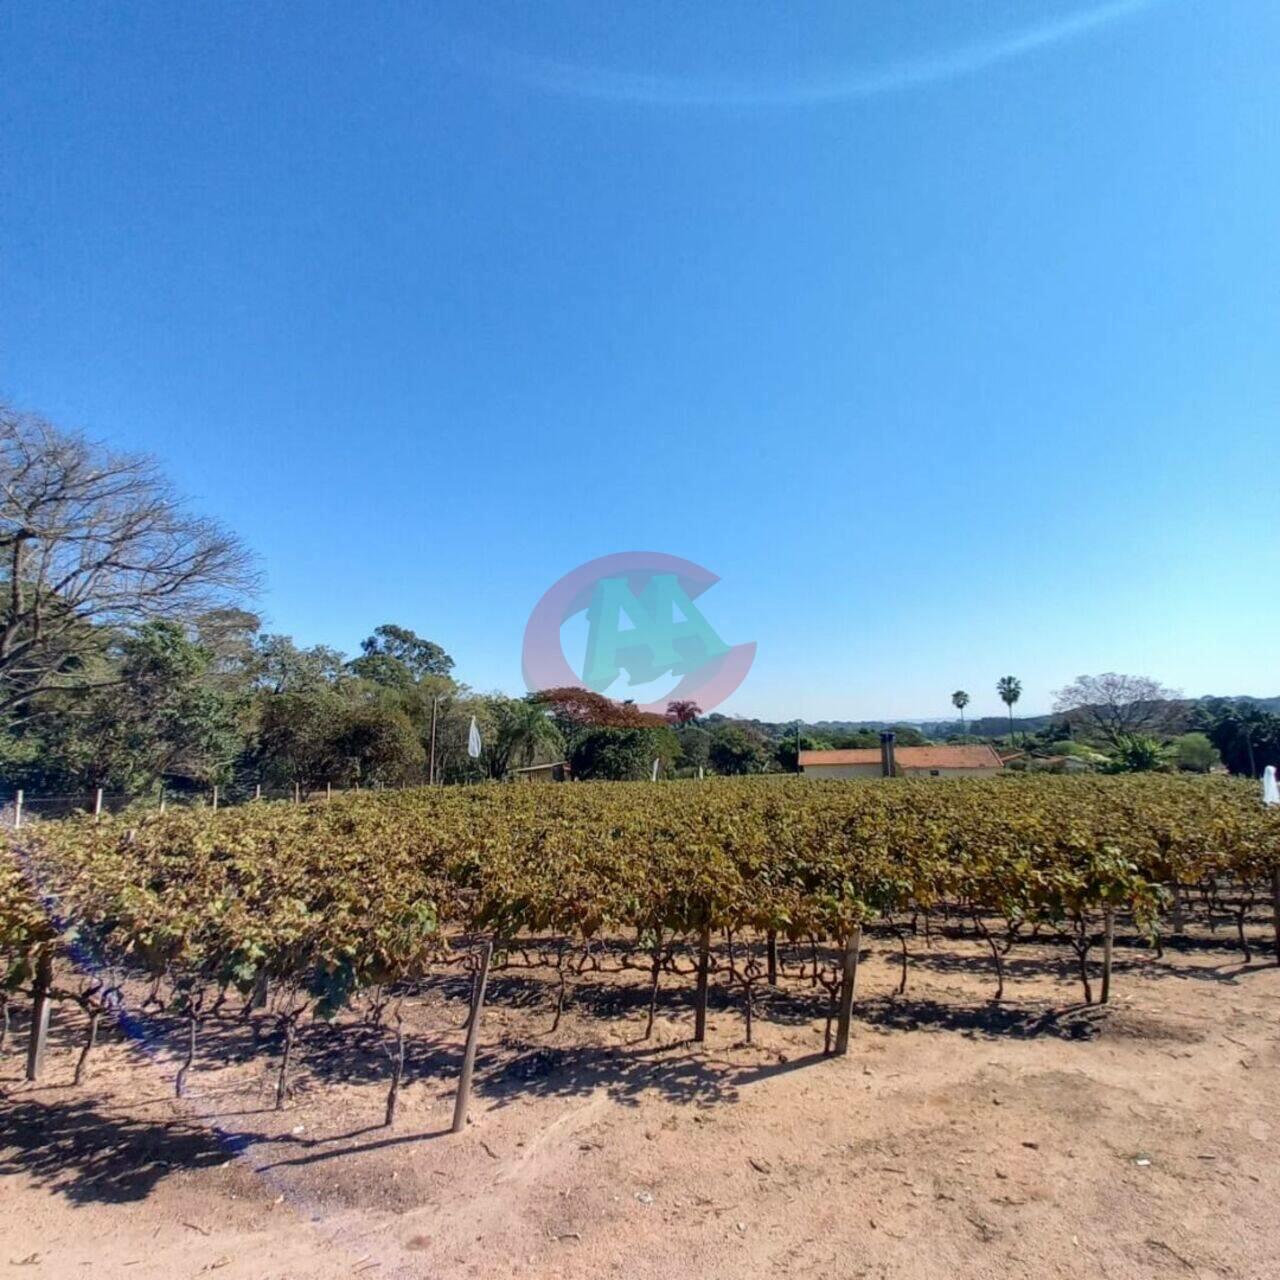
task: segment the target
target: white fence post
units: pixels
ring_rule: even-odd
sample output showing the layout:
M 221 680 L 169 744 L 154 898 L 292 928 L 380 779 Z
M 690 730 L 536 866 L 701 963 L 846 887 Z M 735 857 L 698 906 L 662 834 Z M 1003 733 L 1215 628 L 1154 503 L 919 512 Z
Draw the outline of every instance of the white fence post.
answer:
M 103 802 L 103 789 L 100 787 L 96 789 L 93 813 L 96 822 L 101 817 Z
M 14 829 L 17 830 L 21 827 L 24 798 L 24 793 L 23 789 L 18 789 L 16 795 L 15 806 Z

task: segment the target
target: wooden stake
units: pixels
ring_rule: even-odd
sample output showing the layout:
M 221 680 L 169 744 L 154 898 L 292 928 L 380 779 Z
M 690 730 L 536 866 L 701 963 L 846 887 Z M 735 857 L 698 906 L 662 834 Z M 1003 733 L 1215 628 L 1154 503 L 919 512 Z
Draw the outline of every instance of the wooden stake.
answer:
M 90 1055 L 97 1042 L 98 1030 L 102 1016 L 102 1009 L 93 1007 L 88 1014 L 88 1023 L 86 1037 L 74 1070 L 73 1084 L 79 1086 L 83 1081 Z
M 396 1016 L 396 1046 L 392 1061 L 392 1074 L 385 1108 L 384 1126 L 389 1127 L 394 1123 L 399 1093 L 404 1073 L 405 1057 L 405 1043 L 403 1019 L 398 1010 Z
M 767 980 L 770 985 L 776 986 L 778 982 L 778 944 L 776 931 L 770 930 L 767 936 Z
M 465 1128 L 469 1103 L 479 1031 L 493 946 L 490 940 L 484 947 L 470 1014 L 467 1037 L 456 1099 L 451 1132 L 457 1134 Z
M 284 1022 L 285 1037 L 282 1057 L 278 1075 L 275 1100 L 275 1111 L 283 1110 L 287 1094 L 287 1080 L 296 1034 L 296 1025 L 297 1011 L 285 1015 Z
M 332 790 L 330 782 L 326 782 L 326 802 L 331 801 L 332 797 Z
M 219 796 L 217 784 L 212 787 L 212 811 L 217 813 Z
M 1114 937 L 1114 908 L 1109 906 L 1105 909 L 1104 924 L 1104 950 L 1103 973 L 1101 993 L 1101 1003 L 1106 1005 L 1109 1001 L 1113 961 Z
M 652 1034 L 656 1016 L 656 1008 L 661 972 L 662 953 L 661 948 L 661 931 L 658 935 L 659 942 L 653 949 L 651 964 L 651 982 L 647 1024 L 643 1039 L 648 1039 Z
M 15 808 L 14 829 L 17 830 L 21 828 L 24 797 L 24 789 L 18 789 L 16 795 Z
M 53 978 L 52 956 L 47 949 L 39 956 L 34 985 L 34 999 L 26 1068 L 26 1078 L 29 1082 L 38 1080 L 42 1071 L 44 1055 L 47 1043 L 51 1008 L 51 990 Z
M 1273 923 L 1275 938 L 1275 951 L 1277 964 L 1280 964 L 1280 866 L 1272 871 L 1272 889 Z
M 163 787 L 160 792 L 159 811 L 162 815 L 166 810 L 166 794 Z
M 96 789 L 93 813 L 96 821 L 100 819 L 102 811 L 103 799 L 103 789 L 100 787 Z
M 436 738 L 438 704 L 439 698 L 435 697 L 432 702 L 432 712 L 430 736 L 429 777 L 428 782 L 429 786 L 434 786 L 435 782 Z
M 193 1011 L 188 1013 L 188 1045 L 186 1057 L 175 1078 L 175 1097 L 182 1098 L 185 1093 L 186 1082 L 193 1065 L 196 1052 L 198 1021 L 197 1015 Z
M 710 926 L 703 928 L 700 935 L 695 1004 L 695 1024 L 694 1041 L 698 1043 L 706 1042 L 707 1004 L 710 962 Z
M 843 959 L 843 970 L 839 996 L 838 1019 L 834 1053 L 840 1056 L 848 1053 L 852 1009 L 856 982 L 861 936 L 861 923 L 854 925 L 847 939 Z
M 300 784 L 297 782 L 294 783 L 294 792 L 293 801 L 295 805 L 300 804 Z
M 261 783 L 255 785 L 255 794 L 254 798 L 256 802 L 262 799 L 262 792 Z

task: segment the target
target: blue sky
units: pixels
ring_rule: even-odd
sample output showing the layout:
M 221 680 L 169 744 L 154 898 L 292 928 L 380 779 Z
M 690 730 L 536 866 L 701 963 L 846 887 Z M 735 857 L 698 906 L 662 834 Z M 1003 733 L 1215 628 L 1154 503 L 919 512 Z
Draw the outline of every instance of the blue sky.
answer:
M 349 650 L 378 622 L 399 621 L 445 645 L 472 686 L 519 690 L 523 624 L 542 591 L 580 562 L 614 551 L 659 550 L 697 561 L 722 577 L 702 603 L 726 642 L 758 641 L 756 668 L 726 709 L 778 719 L 942 715 L 961 686 L 978 714 L 997 711 L 996 677 L 1019 674 L 1032 713 L 1079 672 L 1131 670 L 1195 693 L 1280 693 L 1276 435 L 1280 379 L 1280 6 L 1269 0 L 834 0 L 830 3 L 566 3 L 95 5 L 42 2 L 0 10 L 0 396 L 125 447 L 154 451 L 202 508 L 233 526 L 262 555 L 271 627 Z

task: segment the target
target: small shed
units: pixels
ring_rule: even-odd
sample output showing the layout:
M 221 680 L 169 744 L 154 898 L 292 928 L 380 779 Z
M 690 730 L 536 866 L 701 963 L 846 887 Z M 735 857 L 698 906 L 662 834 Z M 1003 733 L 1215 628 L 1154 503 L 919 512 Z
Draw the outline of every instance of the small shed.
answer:
M 570 780 L 572 776 L 569 764 L 565 761 L 557 761 L 509 770 L 509 776 L 512 781 L 523 782 L 562 782 Z

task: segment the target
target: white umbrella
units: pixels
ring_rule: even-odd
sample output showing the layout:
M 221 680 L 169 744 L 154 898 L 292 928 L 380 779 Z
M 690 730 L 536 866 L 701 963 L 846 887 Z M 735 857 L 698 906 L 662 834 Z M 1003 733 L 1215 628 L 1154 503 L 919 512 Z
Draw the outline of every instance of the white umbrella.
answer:
M 1264 770 L 1262 781 L 1262 797 L 1264 805 L 1271 806 L 1280 804 L 1280 788 L 1277 784 L 1277 773 L 1275 765 L 1268 765 Z

